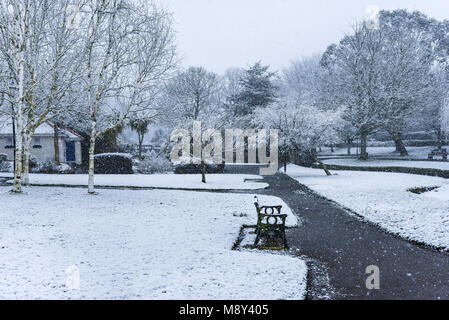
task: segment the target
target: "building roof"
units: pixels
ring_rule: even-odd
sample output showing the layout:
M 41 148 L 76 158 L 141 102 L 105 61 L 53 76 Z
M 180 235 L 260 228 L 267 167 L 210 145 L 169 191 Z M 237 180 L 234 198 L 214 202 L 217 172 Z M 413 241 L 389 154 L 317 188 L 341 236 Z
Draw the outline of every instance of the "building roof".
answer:
M 45 122 L 36 129 L 34 136 L 41 137 L 53 137 L 54 133 L 53 127 L 53 123 L 49 122 Z M 12 119 L 8 117 L 0 117 L 0 136 L 7 137 L 12 135 Z M 72 130 L 67 128 L 60 128 L 59 133 L 59 137 L 66 138 L 72 140 L 82 140 L 81 136 Z

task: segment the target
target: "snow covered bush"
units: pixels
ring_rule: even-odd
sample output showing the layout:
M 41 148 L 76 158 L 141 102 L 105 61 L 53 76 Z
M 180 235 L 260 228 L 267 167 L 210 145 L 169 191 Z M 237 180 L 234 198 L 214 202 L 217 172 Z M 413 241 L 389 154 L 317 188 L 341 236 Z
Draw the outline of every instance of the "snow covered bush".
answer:
M 99 174 L 133 174 L 133 170 L 132 155 L 124 153 L 107 153 L 105 154 L 99 154 L 95 155 L 95 172 Z
M 57 165 L 53 160 L 47 160 L 42 163 L 37 162 L 37 165 L 30 170 L 34 173 L 55 174 L 69 174 L 73 173 L 73 170 L 71 166 L 67 164 L 61 164 Z
M 172 171 L 173 167 L 169 159 L 167 159 L 163 154 L 158 154 L 153 150 L 148 152 L 144 155 L 144 159 L 137 162 L 138 173 L 148 174 L 159 173 L 164 173 Z
M 7 155 L 3 154 L 0 154 L 0 172 L 10 172 L 11 170 L 12 162 L 8 161 L 7 160 Z
M 187 160 L 182 157 L 180 159 L 180 163 L 175 163 L 175 169 L 174 174 L 200 174 L 202 171 L 201 159 L 193 157 Z M 206 159 L 204 162 L 205 168 L 205 172 L 209 174 L 220 174 L 224 173 L 224 159 L 221 164 L 217 164 L 212 161 Z M 193 163 L 189 163 L 190 160 Z
M 293 151 L 297 154 L 302 165 L 310 166 L 316 159 L 316 147 L 327 144 L 336 134 L 334 130 L 340 120 L 340 113 L 337 111 L 324 111 L 310 105 L 306 105 L 290 100 L 286 99 L 283 104 L 274 104 L 266 108 L 256 110 L 254 118 L 255 122 L 266 128 L 275 129 L 279 130 L 279 134 L 280 142 L 287 145 Z

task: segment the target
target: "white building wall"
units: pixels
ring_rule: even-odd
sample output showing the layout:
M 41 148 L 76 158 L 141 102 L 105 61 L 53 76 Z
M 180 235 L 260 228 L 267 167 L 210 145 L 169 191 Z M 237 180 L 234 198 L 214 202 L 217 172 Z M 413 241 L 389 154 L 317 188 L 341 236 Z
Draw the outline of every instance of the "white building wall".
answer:
M 39 162 L 43 162 L 49 160 L 54 160 L 54 142 L 53 137 L 40 137 L 40 144 L 43 148 L 31 148 L 31 155 L 36 158 Z M 0 154 L 5 154 L 8 160 L 12 161 L 14 157 L 14 149 L 4 148 L 9 145 L 10 145 L 8 137 L 0 137 Z M 60 160 L 63 164 L 66 160 L 65 153 L 65 141 L 59 138 L 59 146 Z M 80 165 L 82 160 L 81 155 L 81 145 L 80 141 L 75 141 L 75 149 L 76 163 Z
M 5 148 L 8 144 L 9 145 L 11 144 L 7 142 L 10 140 L 5 137 L 0 137 L 0 154 L 4 154 L 6 155 L 8 160 L 12 160 L 13 159 L 14 149 L 7 149 Z
M 81 141 L 80 143 L 80 141 L 76 141 L 75 144 L 75 148 L 76 162 L 77 164 L 81 164 L 82 160 Z

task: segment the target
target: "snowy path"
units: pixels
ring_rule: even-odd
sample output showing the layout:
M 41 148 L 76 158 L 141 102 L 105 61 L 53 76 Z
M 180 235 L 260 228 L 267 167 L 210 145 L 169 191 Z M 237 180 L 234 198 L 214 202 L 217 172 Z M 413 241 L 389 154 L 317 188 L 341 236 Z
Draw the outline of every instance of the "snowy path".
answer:
M 259 192 L 282 198 L 292 210 L 296 212 L 302 221 L 300 228 L 289 230 L 287 235 L 290 246 L 298 248 L 300 253 L 310 258 L 309 268 L 308 299 L 449 299 L 449 254 L 439 252 L 417 245 L 385 232 L 370 223 L 361 220 L 327 200 L 318 196 L 292 178 L 282 174 L 270 177 L 265 177 L 265 181 L 270 184 L 270 188 Z M 377 265 L 380 269 L 380 290 L 367 290 L 365 284 L 368 275 L 365 274 L 366 266 Z
M 27 188 L 24 195 L 13 195 L 8 193 L 9 187 L 0 187 L 1 218 L 0 231 L 0 299 L 7 299 L 181 299 L 300 299 L 304 297 L 306 284 L 306 267 L 303 261 L 285 254 L 274 254 L 250 251 L 231 251 L 232 247 L 243 224 L 254 224 L 256 216 L 253 204 L 253 194 L 239 194 L 157 190 L 143 191 L 117 190 L 102 190 L 98 195 L 90 196 L 83 189 L 36 187 Z M 65 270 L 72 265 L 78 268 L 80 276 L 80 290 L 69 290 L 66 284 L 68 277 Z M 285 205 L 280 199 L 272 197 L 261 197 L 260 201 Z M 286 208 L 289 215 L 288 224 L 292 226 L 297 223 L 295 216 Z

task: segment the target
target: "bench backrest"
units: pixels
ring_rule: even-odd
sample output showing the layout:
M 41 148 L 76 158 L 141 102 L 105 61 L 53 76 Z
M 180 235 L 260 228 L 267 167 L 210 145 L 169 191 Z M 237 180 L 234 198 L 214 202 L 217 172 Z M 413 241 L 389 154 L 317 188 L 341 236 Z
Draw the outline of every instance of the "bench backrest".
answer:
M 258 199 L 255 197 L 256 200 L 254 204 L 258 215 L 258 225 L 262 225 L 273 226 L 280 225 L 285 226 L 287 215 L 281 213 L 282 206 L 260 206 Z

